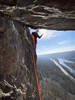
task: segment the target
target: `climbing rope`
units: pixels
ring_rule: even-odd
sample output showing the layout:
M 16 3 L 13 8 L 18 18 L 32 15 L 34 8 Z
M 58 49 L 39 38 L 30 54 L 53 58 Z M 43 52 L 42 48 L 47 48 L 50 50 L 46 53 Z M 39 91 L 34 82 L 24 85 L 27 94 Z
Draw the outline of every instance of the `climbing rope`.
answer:
M 33 60 L 34 66 L 33 64 L 35 78 L 37 87 L 37 91 L 39 99 L 40 100 L 41 100 L 41 98 L 39 88 L 39 82 L 38 81 L 36 68 L 35 59 L 33 53 L 32 54 Z
M 38 99 L 41 100 L 40 92 L 39 88 L 39 84 L 37 74 L 36 66 L 34 54 L 32 50 L 32 49 L 31 49 L 33 62 L 33 66 L 34 72 L 36 83 L 37 91 L 38 95 Z M 32 45 L 28 39 L 27 40 L 29 44 L 31 46 L 29 47 L 33 48 Z M 24 35 L 24 37 L 25 37 L 25 36 Z

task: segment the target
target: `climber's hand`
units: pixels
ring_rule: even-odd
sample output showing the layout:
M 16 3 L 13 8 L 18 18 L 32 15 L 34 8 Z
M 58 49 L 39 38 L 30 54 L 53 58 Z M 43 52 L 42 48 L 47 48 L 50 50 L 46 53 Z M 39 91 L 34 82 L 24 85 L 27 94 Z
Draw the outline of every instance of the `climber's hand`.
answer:
M 42 36 L 41 37 L 45 34 L 44 33 L 40 35 Z

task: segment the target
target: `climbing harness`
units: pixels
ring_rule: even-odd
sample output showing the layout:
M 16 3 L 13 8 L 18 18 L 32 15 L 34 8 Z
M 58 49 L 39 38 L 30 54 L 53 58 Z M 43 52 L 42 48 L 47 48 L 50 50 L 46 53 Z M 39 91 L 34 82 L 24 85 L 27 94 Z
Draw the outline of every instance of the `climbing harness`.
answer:
M 41 100 L 41 98 L 39 88 L 39 84 L 37 74 L 36 65 L 34 55 L 33 51 L 31 49 L 32 54 L 33 64 L 34 73 L 36 82 L 37 90 L 38 95 L 38 99 Z M 32 48 L 32 45 L 29 40 L 27 40 L 31 48 Z

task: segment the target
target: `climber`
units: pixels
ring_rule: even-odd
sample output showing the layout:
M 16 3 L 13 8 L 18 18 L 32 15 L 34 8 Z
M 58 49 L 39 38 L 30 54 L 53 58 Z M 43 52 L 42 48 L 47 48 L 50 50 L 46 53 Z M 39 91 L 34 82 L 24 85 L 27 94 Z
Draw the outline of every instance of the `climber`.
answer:
M 41 39 L 40 38 L 44 35 L 43 34 L 39 36 L 38 34 L 39 30 L 37 28 L 35 32 L 32 32 L 31 37 L 33 41 L 34 47 L 36 50 L 37 38 Z

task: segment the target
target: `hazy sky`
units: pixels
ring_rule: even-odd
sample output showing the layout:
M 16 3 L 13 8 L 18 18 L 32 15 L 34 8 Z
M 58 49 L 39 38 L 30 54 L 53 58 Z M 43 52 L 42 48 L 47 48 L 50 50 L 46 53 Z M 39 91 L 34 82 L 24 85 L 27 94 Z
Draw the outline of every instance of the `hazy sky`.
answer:
M 75 50 L 75 31 L 60 31 L 50 30 L 40 29 L 39 31 L 39 35 L 43 33 L 44 33 L 44 36 L 40 39 L 38 39 L 37 46 L 37 53 L 38 55 L 47 54 L 59 52 L 70 51 Z M 31 34 L 33 31 L 36 31 L 31 29 L 30 30 Z

